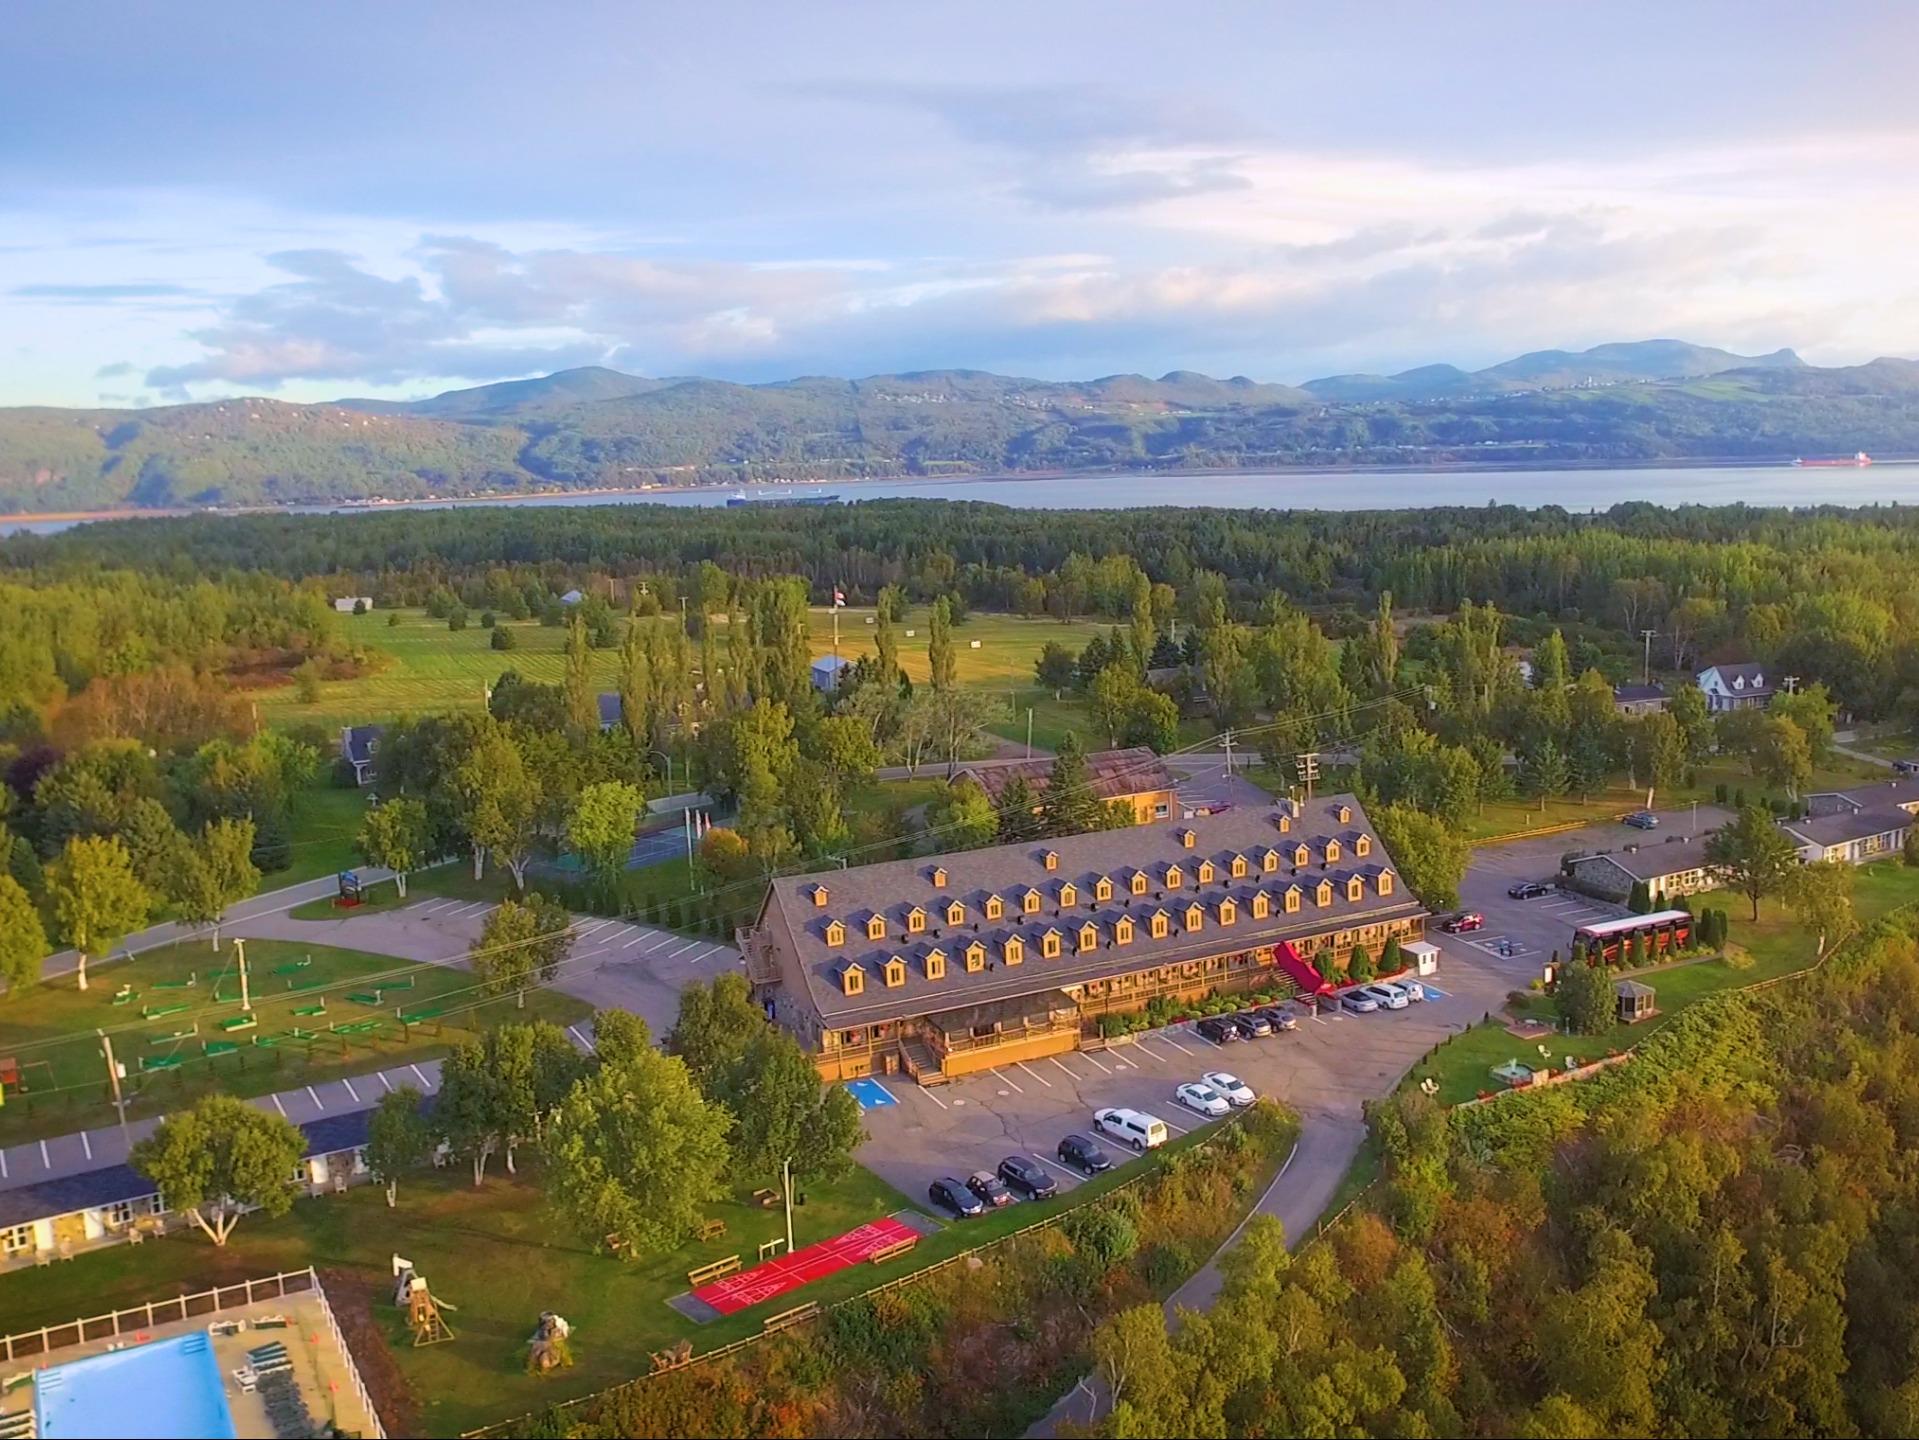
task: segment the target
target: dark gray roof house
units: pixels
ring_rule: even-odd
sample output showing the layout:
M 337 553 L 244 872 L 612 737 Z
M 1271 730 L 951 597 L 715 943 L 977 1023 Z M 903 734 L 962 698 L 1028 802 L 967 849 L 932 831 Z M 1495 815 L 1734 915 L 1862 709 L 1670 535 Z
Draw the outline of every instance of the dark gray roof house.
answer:
M 621 722 L 623 715 L 623 703 L 621 695 L 617 692 L 600 692 L 597 696 L 597 706 L 599 725 L 602 730 L 609 730 Z
M 345 726 L 342 732 L 341 757 L 353 770 L 356 785 L 365 786 L 377 778 L 376 758 L 384 727 L 379 725 Z

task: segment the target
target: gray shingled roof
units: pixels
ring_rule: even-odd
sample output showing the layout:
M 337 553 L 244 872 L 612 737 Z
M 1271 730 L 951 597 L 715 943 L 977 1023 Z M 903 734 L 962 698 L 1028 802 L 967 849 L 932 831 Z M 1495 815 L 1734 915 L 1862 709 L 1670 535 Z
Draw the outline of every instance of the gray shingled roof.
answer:
M 1587 858 L 1603 858 L 1612 862 L 1636 880 L 1652 880 L 1705 866 L 1705 836 L 1696 840 L 1682 839 L 1669 842 L 1647 844 L 1630 851 L 1605 852 L 1602 856 Z
M 799 962 L 810 1004 L 831 1024 L 864 1023 L 979 1004 L 1187 960 L 1425 912 L 1401 879 L 1387 896 L 1377 894 L 1377 876 L 1395 867 L 1354 796 L 1318 797 L 1281 833 L 1276 808 L 1239 808 L 1220 814 L 775 880 L 761 918 L 776 948 Z M 885 987 L 881 967 L 895 953 L 908 962 L 905 985 Z M 850 963 L 867 971 L 862 995 L 845 995 L 838 975 Z M 987 967 L 975 974 L 964 970 L 964 948 L 976 938 L 987 947 Z M 1089 918 L 1101 928 L 1098 947 L 1082 955 L 1075 950 L 1077 930 Z M 1201 931 L 1188 935 L 1181 924 L 1186 906 L 1196 898 L 1208 907 Z M 944 979 L 926 979 L 922 957 L 936 946 L 948 955 Z M 1295 880 L 1307 889 L 1300 912 L 1287 915 L 1277 897 Z M 1025 941 L 1026 959 L 1015 966 L 1001 962 L 1001 945 L 1012 934 Z M 1254 922 L 1249 902 L 1260 888 L 1275 896 L 1273 916 Z M 1150 936 L 1149 916 L 1162 907 L 1174 916 L 1171 934 L 1157 941 Z M 1123 947 L 1112 942 L 1112 922 L 1123 914 L 1135 920 L 1135 939 Z M 1062 955 L 1044 959 L 1040 939 L 1053 926 L 1063 933 Z M 929 911 L 926 931 L 909 937 L 905 916 L 915 904 Z M 1103 873 L 1115 883 L 1114 900 L 1093 904 L 1093 883 Z M 990 893 L 1006 901 L 1005 919 L 985 921 L 982 904 Z M 956 928 L 945 924 L 944 908 L 954 898 L 966 905 L 967 920 Z M 1216 904 L 1230 894 L 1239 907 L 1232 926 L 1218 923 Z M 1038 914 L 1021 914 L 1019 896 L 1031 886 L 1043 897 Z M 1321 909 L 1312 896 L 1321 877 L 1334 882 L 1334 902 Z M 824 931 L 832 918 L 846 925 L 845 944 L 828 946 Z M 886 920 L 885 939 L 868 940 L 865 921 L 876 912 Z M 1234 852 L 1247 856 L 1249 876 L 1231 881 L 1229 863 Z M 1223 878 L 1196 885 L 1197 867 L 1210 858 Z M 1277 871 L 1261 874 L 1261 856 L 1269 846 L 1283 855 Z M 1128 884 L 1136 869 L 1148 875 L 1148 893 L 1133 897 Z M 1075 904 L 1062 912 L 1058 888 L 1066 881 L 1077 887 Z M 1347 900 L 1347 881 L 1356 874 L 1366 882 L 1361 900 Z M 1303 841 L 1313 852 L 1309 863 L 1294 869 L 1292 850 Z M 1180 889 L 1165 887 L 1167 867 L 1176 864 L 1184 871 Z M 1340 841 L 1340 859 L 1328 865 L 1323 858 L 1328 840 Z M 1372 842 L 1368 856 L 1354 856 L 1354 842 L 1363 834 Z M 1059 869 L 1048 872 L 1041 858 L 1049 848 L 1059 855 Z M 815 885 L 826 886 L 828 903 L 818 908 L 812 898 Z M 948 871 L 943 889 L 931 881 L 936 865 Z M 1188 850 L 1177 837 L 1190 828 L 1197 842 Z M 1345 824 L 1335 814 L 1342 803 L 1351 808 Z
M 1094 795 L 1103 801 L 1144 792 L 1175 789 L 1176 781 L 1165 764 L 1152 749 L 1143 746 L 1089 753 L 1085 757 Z M 1049 758 L 1000 764 L 981 764 L 965 767 L 959 772 L 972 778 L 997 805 L 1006 787 L 1017 776 L 1023 778 L 1037 799 L 1049 784 L 1053 761 Z
M 1915 817 L 1896 806 L 1875 806 L 1864 809 L 1810 819 L 1786 822 L 1785 828 L 1803 843 L 1815 844 L 1823 847 L 1843 844 L 1871 836 L 1911 828 Z
M 1641 703 L 1669 698 L 1664 686 L 1659 684 L 1629 684 L 1613 686 L 1614 701 L 1621 703 Z
M 384 733 L 384 727 L 379 725 L 362 725 L 348 728 L 345 734 L 345 745 L 346 757 L 350 763 L 366 763 L 371 761 L 378 741 Z
M 1817 792 L 1806 796 L 1807 800 L 1837 796 L 1846 799 L 1859 808 L 1883 808 L 1919 803 L 1919 776 L 1897 776 L 1888 774 L 1888 778 L 1873 783 L 1830 792 Z

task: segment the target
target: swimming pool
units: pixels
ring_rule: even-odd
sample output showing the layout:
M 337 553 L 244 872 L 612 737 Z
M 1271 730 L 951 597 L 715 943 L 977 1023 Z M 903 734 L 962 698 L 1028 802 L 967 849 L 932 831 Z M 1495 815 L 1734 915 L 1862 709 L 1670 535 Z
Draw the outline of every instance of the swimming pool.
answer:
M 35 1377 L 35 1405 L 38 1433 L 45 1440 L 76 1440 L 80 1437 L 204 1437 L 208 1440 L 234 1440 L 238 1433 L 225 1396 L 217 1360 L 209 1337 L 201 1332 L 82 1359 L 42 1371 Z

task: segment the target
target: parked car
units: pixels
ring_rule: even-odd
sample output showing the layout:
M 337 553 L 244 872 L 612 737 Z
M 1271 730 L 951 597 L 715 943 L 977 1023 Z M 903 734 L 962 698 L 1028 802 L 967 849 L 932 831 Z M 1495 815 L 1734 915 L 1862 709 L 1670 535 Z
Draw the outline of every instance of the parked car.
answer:
M 1005 1157 L 999 1164 L 997 1171 L 999 1177 L 1009 1189 L 1035 1200 L 1050 1199 L 1058 1193 L 1058 1183 L 1041 1162 L 1033 1156 L 1016 1154 Z
M 1908 775 L 1919 774 L 1919 760 L 1909 759 L 1901 759 L 1892 762 L 1892 767 L 1897 774 Z
M 1175 1100 L 1186 1108 L 1209 1118 L 1215 1118 L 1226 1115 L 1232 1107 L 1227 1099 L 1208 1084 L 1197 1082 L 1189 1082 L 1176 1087 Z
M 1237 1025 L 1227 1016 L 1208 1016 L 1200 1019 L 1194 1027 L 1201 1037 L 1209 1040 L 1216 1044 L 1224 1044 L 1238 1041 L 1245 1038 Z
M 1228 1017 L 1237 1028 L 1245 1039 L 1269 1037 L 1274 1032 L 1271 1022 L 1255 1010 L 1236 1013 Z
M 1404 992 L 1409 1000 L 1416 1003 L 1427 999 L 1427 994 L 1424 987 L 1419 981 L 1401 977 L 1389 982 Z
M 1443 932 L 1450 934 L 1458 934 L 1482 929 L 1485 923 L 1483 915 L 1478 912 L 1463 912 L 1449 918 L 1440 925 Z
M 1299 1022 L 1298 1015 L 1290 1006 L 1276 1005 L 1261 1008 L 1257 1013 L 1266 1018 L 1275 1033 L 1297 1030 Z
M 1408 1008 L 1410 1000 L 1403 990 L 1390 983 L 1380 982 L 1361 987 L 1361 993 L 1371 997 L 1384 1009 L 1397 1010 Z
M 1340 996 L 1340 1003 L 1343 1008 L 1356 1013 L 1375 1013 L 1379 1007 L 1378 1001 L 1360 989 L 1349 989 Z
M 1658 817 L 1650 811 L 1641 810 L 1634 812 L 1623 817 L 1623 823 L 1634 828 L 1645 830 L 1650 830 L 1658 827 L 1659 823 Z
M 1510 898 L 1525 900 L 1546 896 L 1555 893 L 1553 886 L 1539 882 L 1525 881 L 1510 886 L 1507 893 Z
M 1256 1097 L 1254 1091 L 1231 1072 L 1217 1071 L 1205 1074 L 1202 1078 L 1234 1108 L 1246 1108 L 1255 1103 Z
M 1011 1204 L 1014 1197 L 1006 1184 L 994 1173 L 982 1170 L 971 1174 L 966 1181 L 967 1189 L 987 1207 L 998 1208 Z
M 1059 1161 L 1078 1169 L 1089 1176 L 1112 1169 L 1112 1160 L 1099 1145 L 1089 1137 L 1075 1133 L 1065 1137 L 1058 1146 L 1057 1154 Z
M 959 1180 L 949 1176 L 934 1181 L 929 1188 L 929 1198 L 934 1205 L 951 1211 L 957 1218 L 969 1218 L 984 1214 L 985 1203 Z
M 1164 1122 L 1144 1112 L 1122 1107 L 1108 1107 L 1094 1111 L 1094 1127 L 1096 1131 L 1124 1142 L 1141 1152 L 1164 1145 L 1169 1137 L 1169 1132 Z

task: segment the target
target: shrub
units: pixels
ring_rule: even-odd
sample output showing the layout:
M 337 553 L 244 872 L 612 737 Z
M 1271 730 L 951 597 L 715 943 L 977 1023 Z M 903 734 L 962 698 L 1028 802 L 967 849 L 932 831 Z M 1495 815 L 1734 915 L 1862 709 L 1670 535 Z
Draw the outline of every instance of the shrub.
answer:
M 1714 798 L 1716 803 L 1722 806 L 1726 805 L 1728 801 L 1728 786 L 1723 782 L 1718 782 L 1714 788 Z
M 489 644 L 494 651 L 509 651 L 517 648 L 517 640 L 513 630 L 504 627 L 492 628 Z
M 1101 1204 L 1073 1212 L 1064 1223 L 1062 1228 L 1079 1253 L 1086 1256 L 1105 1270 L 1131 1259 L 1139 1247 L 1138 1232 L 1133 1220 L 1114 1206 Z
M 481 629 L 493 630 L 498 622 L 495 612 L 489 609 L 481 612 L 478 622 Z
M 401 623 L 401 615 L 397 612 L 389 612 L 386 622 L 388 628 L 398 628 Z
M 1755 957 L 1744 946 L 1728 943 L 1723 946 L 1720 958 L 1727 967 L 1736 971 L 1743 971 L 1751 969 L 1755 962 Z
M 468 613 L 463 605 L 455 604 L 447 613 L 447 624 L 449 631 L 456 632 L 464 631 L 467 627 L 468 621 Z

